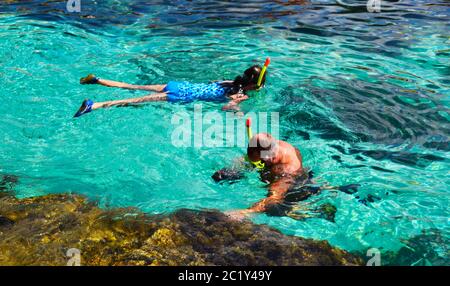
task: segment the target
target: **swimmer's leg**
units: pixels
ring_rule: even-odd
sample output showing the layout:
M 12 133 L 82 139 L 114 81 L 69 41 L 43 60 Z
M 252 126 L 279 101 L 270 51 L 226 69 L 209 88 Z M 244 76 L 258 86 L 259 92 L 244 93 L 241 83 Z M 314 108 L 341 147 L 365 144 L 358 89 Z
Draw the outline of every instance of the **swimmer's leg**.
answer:
M 164 93 L 157 93 L 155 94 L 151 94 L 143 97 L 137 98 L 128 99 L 111 101 L 101 102 L 95 103 L 91 100 L 88 99 L 84 100 L 82 104 L 77 112 L 73 117 L 78 117 L 82 115 L 90 112 L 96 109 L 109 107 L 116 106 L 124 106 L 142 103 L 149 102 L 163 101 L 167 101 L 167 95 Z
M 126 89 L 137 90 L 142 90 L 158 92 L 163 92 L 166 85 L 134 85 L 110 80 L 102 79 L 98 79 L 98 84 L 109 87 L 114 87 Z
M 167 94 L 165 93 L 155 93 L 157 94 L 152 94 L 145 96 L 137 98 L 126 99 L 122 100 L 118 100 L 102 102 L 94 103 L 92 107 L 92 110 L 116 106 L 126 106 L 130 105 L 143 103 L 148 102 L 167 101 Z
M 301 220 L 309 218 L 322 218 L 331 222 L 335 223 L 335 215 L 337 211 L 336 207 L 330 203 L 326 203 L 321 205 L 317 207 L 310 207 L 317 202 L 311 202 L 309 203 L 300 203 L 296 205 L 292 206 L 292 208 L 288 211 L 287 211 L 285 215 L 296 220 Z
M 80 80 L 80 84 L 98 84 L 109 87 L 113 87 L 126 89 L 137 90 L 142 90 L 158 92 L 163 92 L 166 85 L 135 85 L 122 82 L 115 81 L 97 78 L 95 75 L 91 74 L 81 79 Z
M 321 190 L 338 190 L 347 194 L 353 194 L 357 192 L 358 191 L 358 187 L 360 187 L 360 185 L 358 184 L 349 184 L 351 185 L 339 186 L 323 186 L 322 185 Z

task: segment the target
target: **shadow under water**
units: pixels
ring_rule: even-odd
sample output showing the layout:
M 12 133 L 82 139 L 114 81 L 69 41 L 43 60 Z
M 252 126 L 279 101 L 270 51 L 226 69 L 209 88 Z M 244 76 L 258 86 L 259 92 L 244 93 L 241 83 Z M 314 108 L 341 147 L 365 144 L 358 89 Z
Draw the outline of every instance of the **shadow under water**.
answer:
M 285 120 L 290 124 L 298 125 L 303 124 L 306 129 L 302 137 L 309 137 L 308 131 L 317 133 L 321 138 L 329 140 L 342 140 L 353 143 L 360 142 L 368 142 L 392 146 L 396 146 L 407 143 L 411 145 L 420 145 L 425 148 L 445 151 L 449 150 L 450 125 L 447 117 L 450 113 L 449 108 L 439 102 L 439 98 L 444 99 L 444 95 L 435 95 L 419 90 L 407 90 L 399 86 L 385 82 L 380 78 L 378 82 L 372 83 L 355 79 L 350 81 L 343 78 L 337 78 L 331 81 L 317 77 L 309 78 L 310 83 L 301 87 L 307 91 L 307 96 L 298 96 L 296 90 L 292 87 L 285 88 L 280 95 L 287 102 L 281 111 L 288 114 Z M 323 112 L 328 109 L 333 111 L 332 116 Z M 303 109 L 299 111 L 298 105 L 304 105 Z

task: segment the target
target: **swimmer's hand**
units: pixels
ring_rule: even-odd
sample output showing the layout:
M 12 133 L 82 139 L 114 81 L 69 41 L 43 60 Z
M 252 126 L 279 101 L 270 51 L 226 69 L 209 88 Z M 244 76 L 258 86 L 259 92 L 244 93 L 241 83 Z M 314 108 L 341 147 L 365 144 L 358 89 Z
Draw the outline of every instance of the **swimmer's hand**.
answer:
M 235 94 L 230 96 L 231 101 L 229 103 L 222 107 L 222 110 L 225 111 L 230 111 L 239 112 L 240 110 L 239 103 L 240 103 L 248 99 L 248 96 L 243 94 Z
M 225 212 L 225 215 L 232 220 L 237 221 L 242 221 L 246 219 L 247 219 L 250 214 L 255 213 L 250 209 L 246 209 L 242 210 L 236 210 Z
M 212 176 L 215 182 L 228 181 L 233 181 L 238 180 L 244 177 L 243 173 L 237 170 L 225 168 L 215 172 Z

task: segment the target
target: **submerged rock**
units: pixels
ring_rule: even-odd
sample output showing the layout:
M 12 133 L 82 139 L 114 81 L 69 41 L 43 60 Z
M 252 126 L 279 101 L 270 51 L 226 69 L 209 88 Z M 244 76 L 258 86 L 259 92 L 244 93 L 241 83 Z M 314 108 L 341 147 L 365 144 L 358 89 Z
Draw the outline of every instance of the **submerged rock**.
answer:
M 18 181 L 18 177 L 13 175 L 1 175 L 0 173 L 0 197 L 1 197 L 13 194 L 12 193 L 13 188 Z
M 19 199 L 9 195 L 0 197 L 0 216 L 1 220 L 0 233 L 0 265 L 66 265 L 69 259 L 66 255 L 67 249 L 76 248 L 81 252 L 81 265 L 359 265 L 363 263 L 361 259 L 342 250 L 332 247 L 326 242 L 288 236 L 266 226 L 256 225 L 250 222 L 240 222 L 232 221 L 222 213 L 215 211 L 202 211 L 180 210 L 168 215 L 149 216 L 135 209 L 101 209 L 94 203 L 81 196 L 68 194 Z
M 449 233 L 441 231 L 442 230 L 432 228 L 432 229 L 423 230 L 421 234 L 412 237 L 407 239 L 403 239 L 404 247 L 400 248 L 397 252 L 387 251 L 381 254 L 385 265 L 424 266 L 446 266 L 450 265 L 450 251 L 448 246 L 450 245 Z

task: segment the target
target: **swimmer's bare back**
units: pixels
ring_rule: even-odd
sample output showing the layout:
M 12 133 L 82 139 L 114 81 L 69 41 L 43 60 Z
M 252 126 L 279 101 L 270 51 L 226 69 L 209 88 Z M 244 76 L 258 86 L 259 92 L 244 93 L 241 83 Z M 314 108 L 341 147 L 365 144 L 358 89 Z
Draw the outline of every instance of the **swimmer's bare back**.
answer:
M 279 158 L 278 163 L 271 166 L 270 170 L 273 175 L 282 176 L 286 175 L 295 176 L 302 174 L 303 170 L 302 160 L 302 156 L 299 150 L 295 147 L 288 143 L 284 141 L 278 140 L 279 152 L 278 156 Z

